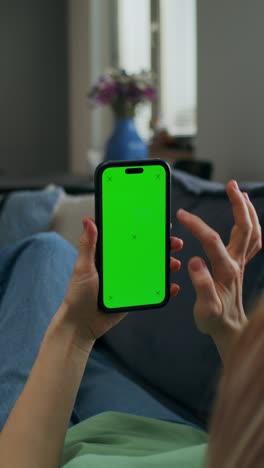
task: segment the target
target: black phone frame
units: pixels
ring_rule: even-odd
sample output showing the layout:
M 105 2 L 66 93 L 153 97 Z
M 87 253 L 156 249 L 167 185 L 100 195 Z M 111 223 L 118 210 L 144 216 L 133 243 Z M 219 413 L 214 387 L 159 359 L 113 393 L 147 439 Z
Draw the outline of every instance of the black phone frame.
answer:
M 98 309 L 104 312 L 111 313 L 128 312 L 141 310 L 158 309 L 167 304 L 170 298 L 170 223 L 171 201 L 171 172 L 169 164 L 164 160 L 157 158 L 153 158 L 149 159 L 125 160 L 118 161 L 114 160 L 104 161 L 97 166 L 94 175 L 95 197 L 95 220 L 98 232 L 95 261 L 99 277 Z M 104 305 L 103 300 L 103 285 L 102 262 L 102 179 L 102 175 L 104 170 L 110 167 L 123 167 L 148 166 L 151 165 L 160 165 L 164 167 L 166 174 L 166 249 L 165 288 L 166 291 L 164 300 L 160 303 L 140 306 L 133 306 L 121 308 L 110 308 Z

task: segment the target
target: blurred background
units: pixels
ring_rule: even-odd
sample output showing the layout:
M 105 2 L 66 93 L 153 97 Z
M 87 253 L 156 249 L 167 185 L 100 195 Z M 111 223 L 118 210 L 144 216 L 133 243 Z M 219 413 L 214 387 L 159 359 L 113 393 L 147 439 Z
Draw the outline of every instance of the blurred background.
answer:
M 92 84 L 107 67 L 121 67 L 132 73 L 145 69 L 152 70 L 156 77 L 157 99 L 139 112 L 136 119 L 139 132 L 149 146 L 150 155 L 165 159 L 173 165 L 179 159 L 209 162 L 213 167 L 213 179 L 222 182 L 234 177 L 238 180 L 262 180 L 264 165 L 264 125 L 263 110 L 264 62 L 262 48 L 264 41 L 264 30 L 263 26 L 264 4 L 263 0 L 221 0 L 61 0 L 0 0 L 0 176 L 41 176 L 55 173 L 68 174 L 89 174 L 103 160 L 104 145 L 113 127 L 113 116 L 109 107 L 91 109 L 86 100 L 87 93 Z

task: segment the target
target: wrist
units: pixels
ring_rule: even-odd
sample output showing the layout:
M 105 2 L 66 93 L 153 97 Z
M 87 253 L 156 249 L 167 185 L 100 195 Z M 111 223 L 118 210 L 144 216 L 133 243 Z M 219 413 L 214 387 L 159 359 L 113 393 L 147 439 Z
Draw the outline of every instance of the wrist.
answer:
M 63 333 L 65 337 L 71 344 L 74 349 L 78 352 L 85 355 L 87 359 L 94 345 L 95 341 L 92 337 L 86 335 L 83 331 L 78 323 L 74 319 L 74 311 L 71 311 L 68 305 L 63 302 L 59 308 L 54 316 L 51 324 L 51 328 L 50 332 L 55 334 L 59 333 Z
M 212 340 L 213 340 L 216 347 L 220 356 L 223 366 L 225 366 L 230 352 L 230 348 L 231 348 L 234 336 L 230 336 L 230 337 L 225 335 L 219 336 L 221 335 L 213 335 L 215 336 L 211 336 Z
M 240 307 L 236 307 L 233 316 L 230 313 L 227 317 L 223 317 L 221 326 L 215 327 L 213 332 L 209 334 L 213 340 L 216 347 L 223 362 L 224 366 L 232 349 L 233 343 L 238 335 L 239 336 L 241 332 L 247 324 L 248 320 L 246 316 L 242 304 Z

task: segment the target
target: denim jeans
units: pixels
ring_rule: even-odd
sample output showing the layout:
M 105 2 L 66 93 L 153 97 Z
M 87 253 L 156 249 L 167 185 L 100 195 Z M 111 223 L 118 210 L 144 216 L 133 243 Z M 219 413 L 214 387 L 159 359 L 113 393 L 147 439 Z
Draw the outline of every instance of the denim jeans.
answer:
M 0 249 L 0 405 L 0 430 L 2 430 L 6 420 L 25 384 L 38 353 L 42 340 L 52 318 L 62 301 L 65 294 L 77 254 L 76 250 L 66 241 L 55 233 L 40 233 Z M 108 353 L 99 349 L 95 346 L 87 363 L 69 423 L 69 427 L 91 416 L 104 411 L 119 411 L 192 425 L 162 404 L 141 386 L 122 372 L 115 364 L 115 359 Z

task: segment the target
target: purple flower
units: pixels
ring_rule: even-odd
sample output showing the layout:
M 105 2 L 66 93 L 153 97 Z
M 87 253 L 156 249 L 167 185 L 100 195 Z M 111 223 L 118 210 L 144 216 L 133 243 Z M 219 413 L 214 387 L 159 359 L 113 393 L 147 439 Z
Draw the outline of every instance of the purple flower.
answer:
M 141 102 L 153 100 L 156 96 L 156 93 L 152 83 L 152 77 L 150 72 L 143 72 L 136 74 L 128 74 L 124 69 L 109 69 L 104 74 L 100 75 L 95 84 L 91 89 L 88 95 L 88 98 L 95 103 L 104 105 L 107 104 L 113 106 L 119 105 L 127 103 L 130 105 L 135 106 Z
M 131 83 L 128 89 L 128 97 L 134 99 L 132 100 L 137 100 L 141 98 L 142 96 L 142 90 L 141 90 L 133 83 Z
M 116 87 L 117 87 L 115 82 L 113 81 L 108 81 L 104 83 L 101 83 L 101 85 L 98 91 L 97 96 L 97 100 L 99 103 L 106 104 L 111 102 L 116 95 L 117 93 Z
M 126 94 L 126 87 L 122 84 L 117 82 L 116 85 L 116 92 L 118 97 L 125 96 Z
M 155 92 L 154 88 L 146 88 L 144 91 L 144 96 L 150 100 L 152 100 L 156 98 L 156 90 Z

